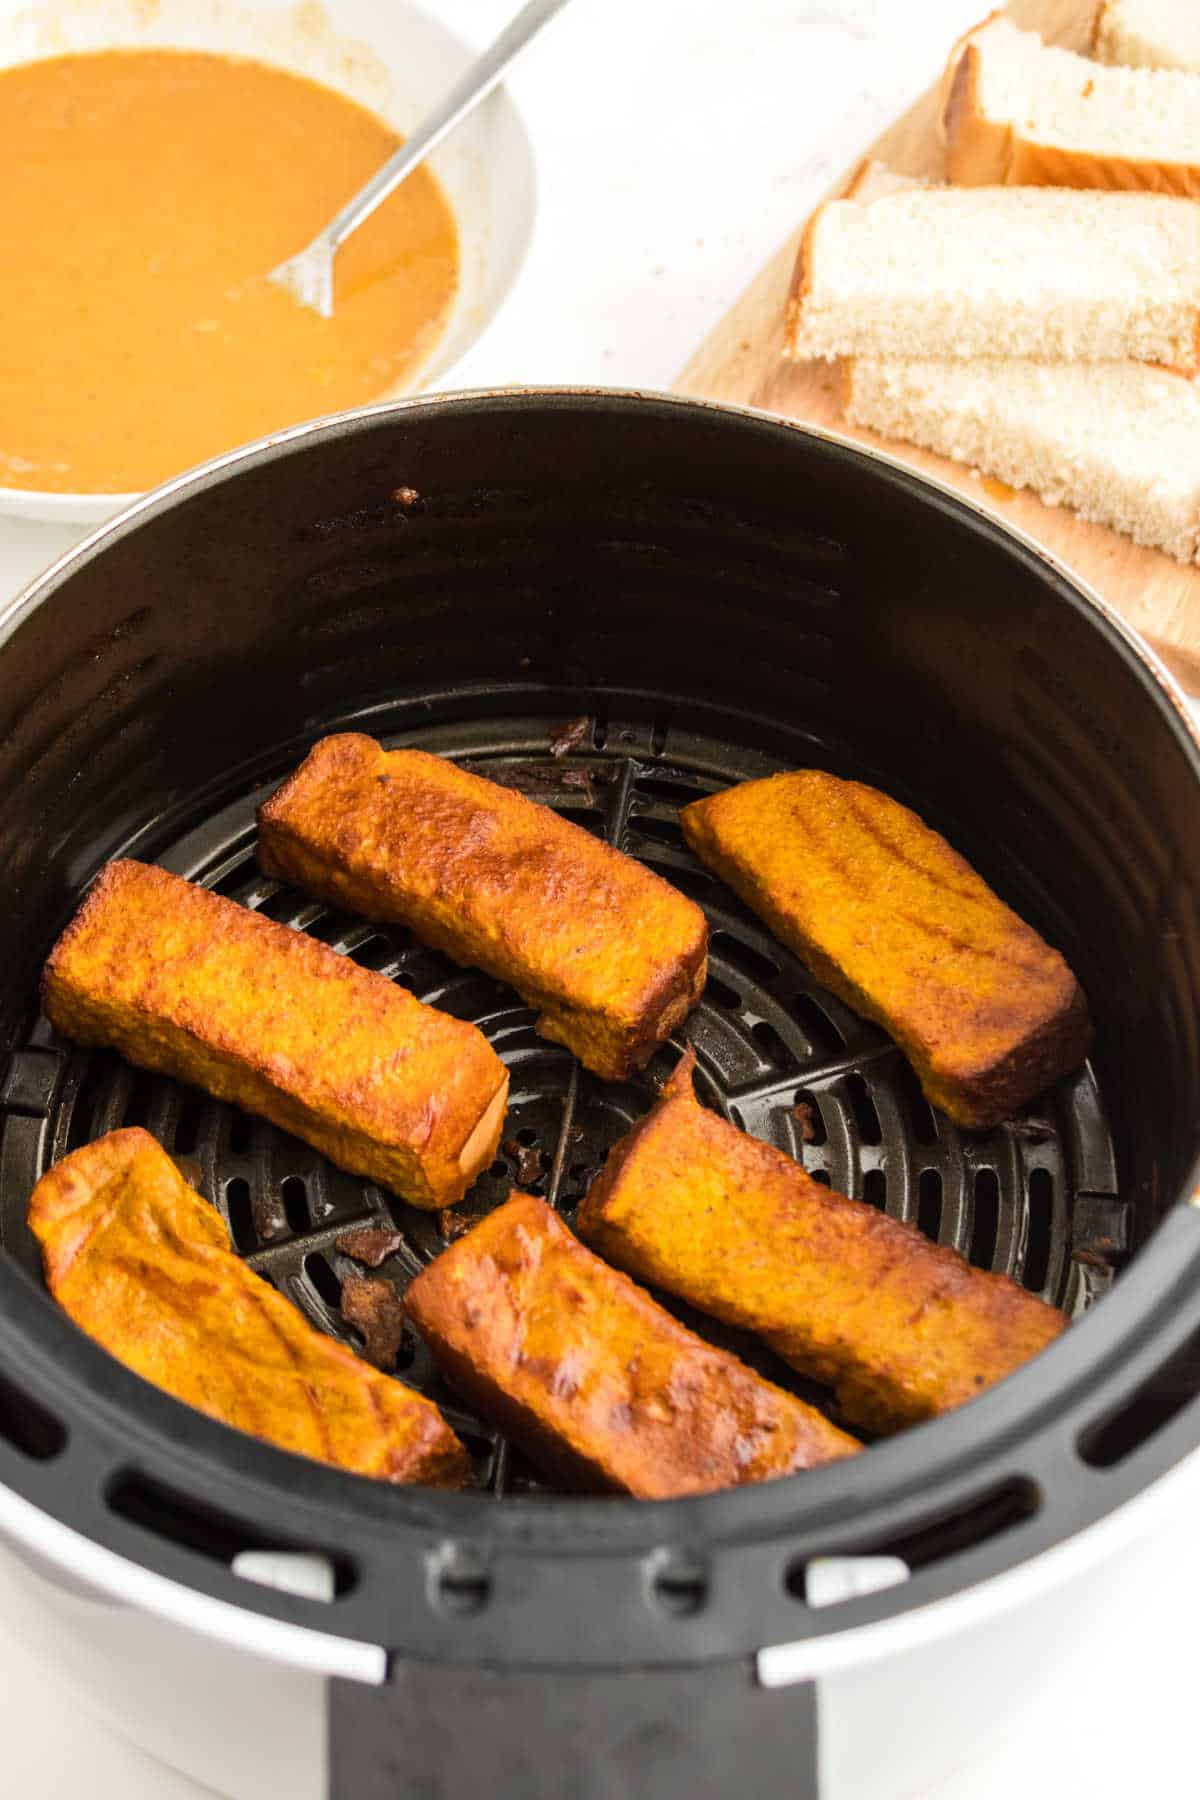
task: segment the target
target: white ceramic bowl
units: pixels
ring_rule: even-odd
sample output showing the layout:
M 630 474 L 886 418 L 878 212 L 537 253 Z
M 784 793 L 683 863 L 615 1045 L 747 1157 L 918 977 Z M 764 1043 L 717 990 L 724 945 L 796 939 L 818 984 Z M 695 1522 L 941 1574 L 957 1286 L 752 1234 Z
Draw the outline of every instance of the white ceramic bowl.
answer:
M 318 80 L 366 106 L 400 133 L 408 134 L 441 93 L 461 74 L 477 52 L 408 0 L 305 0 L 297 6 L 258 0 L 57 0 L 31 7 L 26 0 L 0 0 L 0 68 L 61 53 L 137 47 L 194 49 L 250 56 Z M 379 400 L 438 384 L 494 320 L 517 276 L 530 244 L 536 203 L 536 173 L 529 137 L 508 91 L 501 87 L 429 159 L 453 206 L 460 238 L 460 286 L 451 318 L 424 365 L 401 385 L 387 389 Z M 126 494 L 61 493 L 0 487 L 0 512 L 43 521 L 97 523 L 115 514 L 135 496 Z

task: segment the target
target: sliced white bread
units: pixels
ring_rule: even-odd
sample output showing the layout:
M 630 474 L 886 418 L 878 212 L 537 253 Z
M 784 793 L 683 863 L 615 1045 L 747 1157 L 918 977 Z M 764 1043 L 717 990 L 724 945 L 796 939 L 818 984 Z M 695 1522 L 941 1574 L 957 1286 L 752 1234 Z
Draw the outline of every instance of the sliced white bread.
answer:
M 961 41 L 952 54 L 943 87 L 942 122 L 950 181 L 964 187 L 996 184 L 1131 189 L 1200 197 L 1200 75 L 1181 71 L 1107 67 L 1063 49 L 1045 45 L 1036 34 L 1022 31 L 998 13 Z
M 789 307 L 788 349 L 797 359 L 862 354 L 961 357 L 992 355 L 1098 360 L 1137 359 L 1191 369 L 1195 363 L 1200 316 L 1200 204 L 1163 197 L 1001 187 L 993 189 L 924 188 L 890 193 L 872 201 L 837 200 L 817 209 L 802 239 Z
M 1200 4 L 1195 0 L 1103 0 L 1094 25 L 1093 54 L 1104 63 L 1134 67 L 1176 69 L 1200 73 Z
M 1161 548 L 1182 562 L 1195 562 L 1200 550 L 1200 392 L 1192 381 L 1165 371 L 1128 363 L 1095 365 L 992 359 L 969 363 L 933 360 L 858 358 L 844 368 L 844 411 L 849 422 L 924 447 L 1017 487 L 1029 487 L 1048 504 L 1070 506 L 1085 519 L 1114 527 L 1141 544 Z

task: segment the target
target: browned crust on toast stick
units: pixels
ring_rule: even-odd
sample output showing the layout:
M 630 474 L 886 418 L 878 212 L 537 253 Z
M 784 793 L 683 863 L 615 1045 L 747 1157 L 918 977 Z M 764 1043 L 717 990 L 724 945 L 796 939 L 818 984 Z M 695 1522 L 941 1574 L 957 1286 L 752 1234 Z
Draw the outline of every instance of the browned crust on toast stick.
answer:
M 935 1416 L 969 1399 L 1025 1362 L 1066 1328 L 1066 1317 L 1007 1278 L 972 1269 L 955 1250 L 933 1244 L 919 1231 L 813 1181 L 797 1163 L 698 1104 L 693 1091 L 694 1054 L 690 1052 L 649 1114 L 613 1149 L 578 1213 L 577 1228 L 587 1242 L 630 1273 L 729 1323 L 756 1332 L 799 1371 L 835 1387 L 841 1412 L 852 1424 L 883 1433 Z
M 663 1499 L 769 1479 L 854 1453 L 860 1446 L 815 1410 L 696 1337 L 628 1279 L 585 1249 L 544 1201 L 518 1193 L 437 1258 L 408 1289 L 406 1309 L 451 1383 L 553 1476 L 586 1489 Z
M 706 979 L 707 925 L 700 909 L 661 878 L 540 804 L 418 749 L 387 752 L 367 735 L 341 734 L 323 740 L 259 812 L 259 861 L 265 872 L 375 920 L 401 923 L 461 964 L 478 967 L 508 983 L 541 1012 L 538 1032 L 569 1047 L 589 1069 L 607 1080 L 621 1080 L 641 1066 L 698 1001 Z
M 961 856 L 907 808 L 872 787 L 804 769 L 731 788 L 682 809 L 683 835 L 702 862 L 720 874 L 833 993 L 891 1033 L 910 1058 L 928 1098 L 964 1127 L 983 1129 L 1012 1116 L 1023 1104 L 1084 1062 L 1092 1037 L 1086 998 L 1064 959 L 1002 902 Z
M 503 1124 L 509 1077 L 504 1066 L 475 1027 L 426 1007 L 408 992 L 317 941 L 159 868 L 124 859 L 106 865 L 48 959 L 42 979 L 42 1003 L 53 1026 L 83 1044 L 113 1046 L 137 1065 L 176 1076 L 266 1118 L 318 1148 L 340 1167 L 376 1180 L 421 1207 L 454 1205 L 494 1155 Z
M 467 1454 L 434 1405 L 401 1383 L 379 1372 L 306 1322 L 299 1311 L 234 1255 L 222 1217 L 192 1189 L 154 1138 L 138 1127 L 115 1131 L 65 1157 L 41 1178 L 30 1201 L 29 1224 L 42 1247 L 47 1285 L 57 1301 L 81 1329 L 137 1374 L 211 1417 L 289 1450 L 376 1479 L 459 1488 L 470 1473 Z

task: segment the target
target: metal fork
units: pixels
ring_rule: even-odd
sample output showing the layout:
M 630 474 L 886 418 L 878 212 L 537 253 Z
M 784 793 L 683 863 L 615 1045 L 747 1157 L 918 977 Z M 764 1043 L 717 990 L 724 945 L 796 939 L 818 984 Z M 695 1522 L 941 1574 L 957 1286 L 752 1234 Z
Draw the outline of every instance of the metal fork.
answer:
M 290 292 L 296 300 L 328 319 L 334 315 L 333 277 L 335 256 L 342 243 L 497 85 L 516 58 L 543 27 L 567 4 L 569 0 L 529 0 L 491 47 L 474 62 L 433 111 L 373 177 L 345 205 L 309 245 L 271 271 L 268 278 Z

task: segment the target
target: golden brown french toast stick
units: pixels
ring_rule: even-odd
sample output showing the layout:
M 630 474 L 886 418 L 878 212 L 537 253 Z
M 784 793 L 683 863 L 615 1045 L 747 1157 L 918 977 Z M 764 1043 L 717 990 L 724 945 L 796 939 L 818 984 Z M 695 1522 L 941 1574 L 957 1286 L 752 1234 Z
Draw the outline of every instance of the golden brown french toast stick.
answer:
M 952 1249 L 933 1244 L 920 1231 L 814 1181 L 796 1161 L 738 1129 L 697 1102 L 693 1089 L 694 1054 L 689 1053 L 650 1112 L 614 1147 L 580 1208 L 576 1227 L 587 1243 L 638 1278 L 674 1293 L 717 1318 L 759 1334 L 796 1369 L 835 1388 L 841 1413 L 854 1425 L 885 1432 L 937 1415 L 972 1397 L 1025 1362 L 1066 1328 L 1065 1316 L 1005 1277 L 977 1271 Z
M 263 871 L 374 920 L 403 924 L 461 964 L 475 966 L 508 983 L 540 1012 L 539 1033 L 564 1044 L 601 1078 L 619 1081 L 641 1066 L 696 1003 L 706 980 L 707 924 L 700 909 L 658 876 L 540 804 L 418 749 L 389 751 L 361 733 L 324 738 L 259 812 L 259 860 Z
M 309 1325 L 295 1307 L 233 1254 L 224 1220 L 186 1181 L 156 1140 L 138 1127 L 114 1131 L 70 1154 L 41 1177 L 30 1202 L 29 1223 L 42 1248 L 47 1284 L 58 1303 L 83 1330 L 135 1373 L 208 1415 L 288 1450 L 379 1479 L 461 1487 L 470 1469 L 464 1448 L 432 1404 Z
M 684 836 L 702 862 L 723 877 L 834 994 L 892 1034 L 912 1062 L 927 1098 L 965 1128 L 986 1128 L 1012 1116 L 1021 1106 L 1085 1060 L 1092 1037 L 1086 998 L 1063 957 L 1008 908 L 952 847 L 907 808 L 874 788 L 811 769 L 734 786 L 681 810 Z
M 408 1289 L 405 1307 L 449 1381 L 550 1474 L 585 1489 L 663 1498 L 767 1480 L 854 1453 L 861 1447 L 817 1411 L 753 1372 L 734 1357 L 705 1344 L 630 1281 L 585 1248 L 543 1200 L 516 1193 L 434 1261 Z
M 433 1209 L 455 1204 L 494 1155 L 504 1121 L 508 1073 L 480 1031 L 418 1002 L 410 993 L 314 939 L 158 868 L 125 859 L 107 864 L 49 957 L 42 978 L 43 1007 L 53 1026 L 81 1044 L 114 1046 L 133 1063 L 186 1080 L 264 1117 L 318 1148 L 340 1167 L 374 1179 L 416 1205 Z

